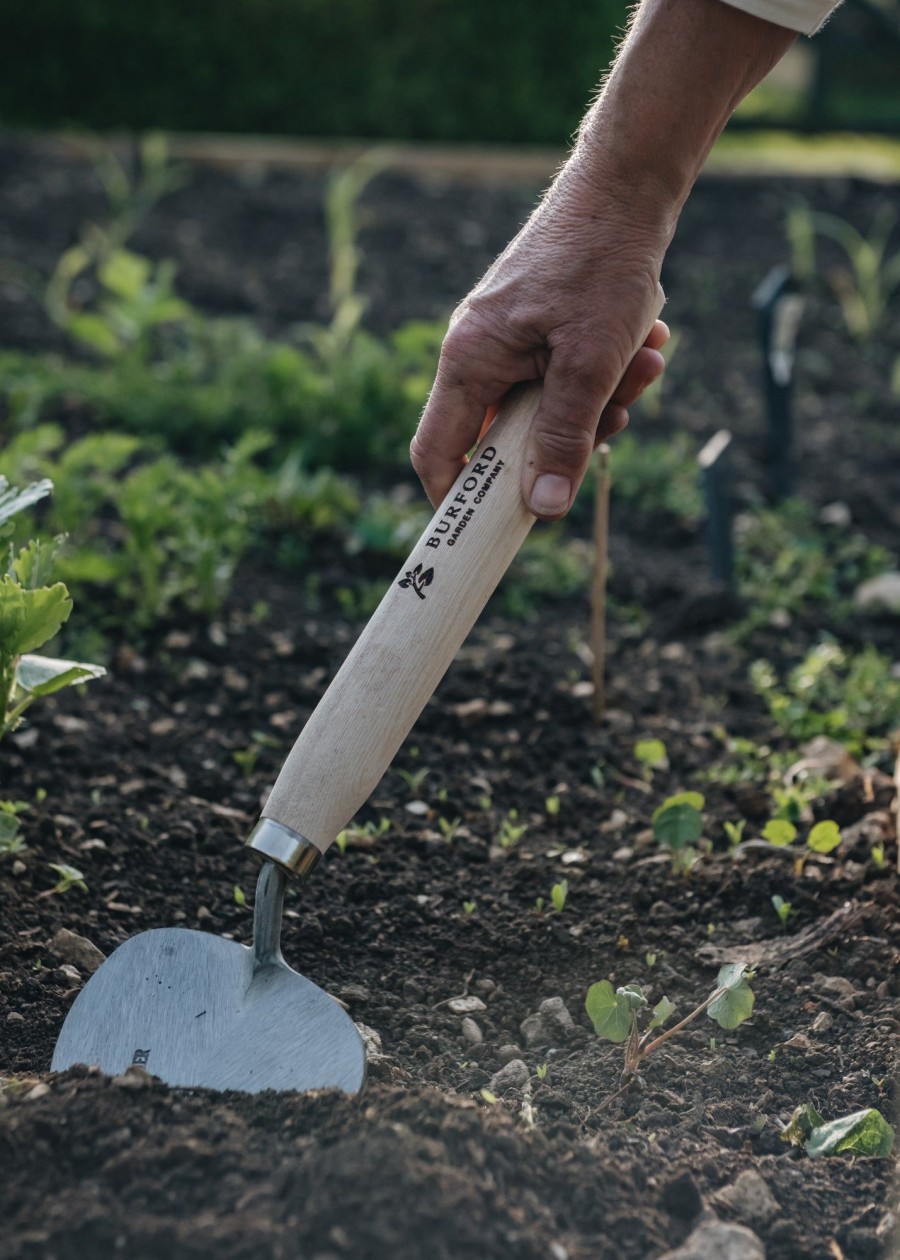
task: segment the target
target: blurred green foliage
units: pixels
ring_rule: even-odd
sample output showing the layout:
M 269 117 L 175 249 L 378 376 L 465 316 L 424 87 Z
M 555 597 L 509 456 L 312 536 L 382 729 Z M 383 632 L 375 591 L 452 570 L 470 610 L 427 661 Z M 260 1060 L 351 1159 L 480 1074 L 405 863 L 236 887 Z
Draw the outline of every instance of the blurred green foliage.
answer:
M 0 120 L 4 123 L 219 131 L 560 143 L 575 128 L 592 90 L 611 58 L 615 34 L 625 24 L 625 0 L 560 1 L 554 5 L 490 5 L 478 0 L 341 0 L 196 0 L 191 4 L 157 0 L 125 5 L 111 0 L 32 0 L 5 13 L 4 42 L 24 55 L 7 59 L 0 85 Z

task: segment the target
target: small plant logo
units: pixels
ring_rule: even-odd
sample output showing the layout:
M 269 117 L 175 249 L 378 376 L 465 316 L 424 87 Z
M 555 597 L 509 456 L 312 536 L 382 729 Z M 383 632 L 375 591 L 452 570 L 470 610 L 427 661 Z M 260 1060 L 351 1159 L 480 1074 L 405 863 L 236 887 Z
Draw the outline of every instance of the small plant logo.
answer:
M 131 1064 L 145 1066 L 148 1062 L 150 1054 L 150 1049 L 136 1049 Z
M 411 570 L 406 571 L 405 575 L 397 584 L 402 588 L 412 588 L 420 599 L 425 600 L 424 590 L 433 582 L 434 572 L 433 567 L 423 571 L 423 567 L 420 562 Z

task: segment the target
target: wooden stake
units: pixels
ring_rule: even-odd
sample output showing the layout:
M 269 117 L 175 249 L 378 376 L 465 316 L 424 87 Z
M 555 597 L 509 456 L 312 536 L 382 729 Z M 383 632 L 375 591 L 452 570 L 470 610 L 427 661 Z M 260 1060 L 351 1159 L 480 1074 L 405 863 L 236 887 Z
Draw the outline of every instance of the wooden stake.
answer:
M 593 660 L 592 666 L 594 687 L 593 700 L 593 710 L 594 720 L 599 723 L 603 716 L 606 706 L 605 682 L 606 638 L 606 591 L 608 567 L 609 498 L 611 481 L 609 467 L 610 447 L 605 443 L 600 445 L 597 452 L 594 527 L 594 562 L 591 595 L 591 644 Z

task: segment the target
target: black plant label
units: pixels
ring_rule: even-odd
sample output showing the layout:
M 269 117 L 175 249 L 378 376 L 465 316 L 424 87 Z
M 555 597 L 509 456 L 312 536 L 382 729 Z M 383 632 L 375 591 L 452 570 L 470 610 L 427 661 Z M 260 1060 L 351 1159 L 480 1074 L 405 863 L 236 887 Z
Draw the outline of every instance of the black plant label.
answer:
M 434 577 L 433 567 L 423 570 L 423 566 L 420 562 L 412 570 L 407 570 L 403 578 L 399 580 L 398 585 L 402 588 L 412 588 L 421 600 L 425 600 L 425 588 L 431 585 Z

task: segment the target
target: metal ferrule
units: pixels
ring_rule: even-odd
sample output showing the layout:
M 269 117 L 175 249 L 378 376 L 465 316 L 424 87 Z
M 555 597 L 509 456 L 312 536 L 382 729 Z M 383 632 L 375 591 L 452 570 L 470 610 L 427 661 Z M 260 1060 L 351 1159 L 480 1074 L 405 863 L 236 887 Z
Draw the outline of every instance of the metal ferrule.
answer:
M 273 862 L 289 875 L 303 877 L 309 875 L 321 857 L 319 849 L 311 842 L 288 827 L 268 818 L 263 818 L 257 823 L 244 845 L 264 860 Z

